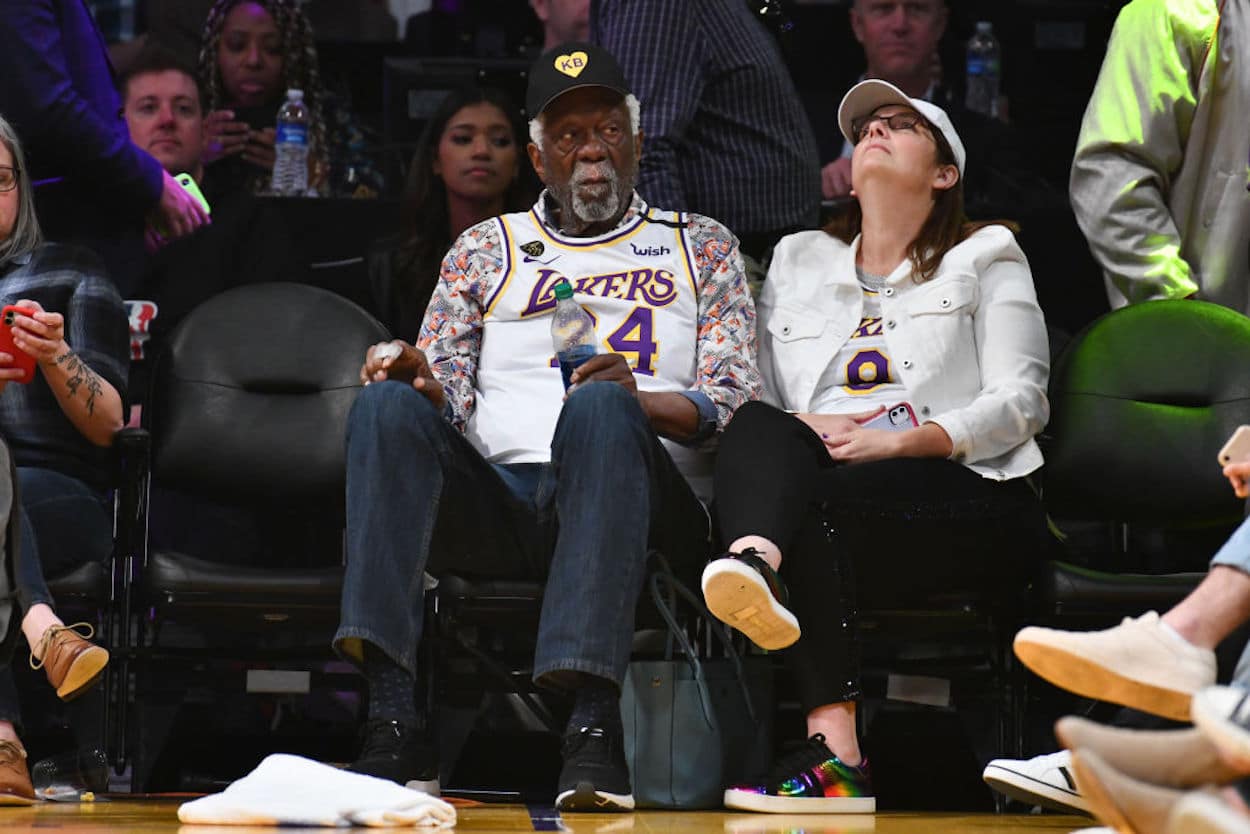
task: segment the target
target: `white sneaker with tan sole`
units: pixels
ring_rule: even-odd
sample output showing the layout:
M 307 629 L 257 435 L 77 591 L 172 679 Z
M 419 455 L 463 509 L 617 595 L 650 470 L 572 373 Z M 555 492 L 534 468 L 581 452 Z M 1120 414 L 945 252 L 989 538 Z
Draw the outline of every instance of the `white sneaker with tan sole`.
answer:
M 1216 663 L 1214 652 L 1190 644 L 1164 624 L 1156 612 L 1150 611 L 1138 618 L 1125 618 L 1120 625 L 1101 631 L 1075 632 L 1036 627 L 1023 628 L 1016 636 L 1013 645 L 1016 656 L 1032 671 L 1052 684 L 1084 697 L 1111 702 L 1179 721 L 1189 721 L 1191 697 L 1203 687 L 1215 683 Z

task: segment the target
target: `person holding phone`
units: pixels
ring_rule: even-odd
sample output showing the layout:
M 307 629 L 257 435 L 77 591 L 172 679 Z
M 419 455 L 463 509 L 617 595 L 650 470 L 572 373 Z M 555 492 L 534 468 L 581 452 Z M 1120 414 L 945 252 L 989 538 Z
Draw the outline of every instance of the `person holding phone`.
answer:
M 112 513 L 106 494 L 109 484 L 108 448 L 121 425 L 128 353 L 127 322 L 121 299 L 95 255 L 82 248 L 43 242 L 22 150 L 12 126 L 0 116 L 0 325 L 6 338 L 0 342 L 0 433 L 16 463 L 20 502 L 20 546 L 9 572 L 15 583 L 21 630 L 30 646 L 32 667 L 43 669 L 59 697 L 66 701 L 79 696 L 97 681 L 109 659 L 108 651 L 90 642 L 91 626 L 85 623 L 68 626 L 57 616 L 44 576 L 65 573 L 89 560 L 106 561 L 112 549 Z M 16 733 L 20 706 L 7 658 L 0 658 L 0 805 L 35 801 L 24 752 Z M 17 363 L 20 356 L 33 358 L 36 371 L 28 383 L 20 382 L 27 372 Z
M 288 88 L 302 89 L 310 114 L 309 147 L 310 184 L 324 195 L 357 196 L 361 185 L 371 197 L 382 191 L 385 182 L 372 161 L 363 153 L 364 137 L 355 119 L 328 94 L 321 82 L 313 28 L 295 0 L 217 0 L 210 10 L 204 26 L 199 57 L 199 80 L 205 92 L 208 113 L 204 121 L 203 158 L 218 184 L 257 193 L 268 191 L 275 158 L 276 115 Z M 332 169 L 341 182 L 329 181 Z
M 30 149 L 30 169 L 23 174 L 34 189 L 43 226 L 50 239 L 88 246 L 104 260 L 108 275 L 124 295 L 134 288 L 134 276 L 144 257 L 144 230 L 162 228 L 164 241 L 187 236 L 210 221 L 206 213 L 150 154 L 130 142 L 120 116 L 120 102 L 114 84 L 114 72 L 101 34 L 86 3 L 75 0 L 6 0 L 0 7 L 0 112 L 13 124 Z
M 147 390 L 148 359 L 157 355 L 178 322 L 202 301 L 233 286 L 271 280 L 278 276 L 297 274 L 301 266 L 291 234 L 278 209 L 249 194 L 216 182 L 219 171 L 207 172 L 201 158 L 204 132 L 204 105 L 193 68 L 172 51 L 150 44 L 138 54 L 119 82 L 124 116 L 133 142 L 154 156 L 177 181 L 198 189 L 215 222 L 195 233 L 149 254 L 127 303 L 133 314 L 130 390 L 142 397 Z
M 844 136 L 855 145 L 852 168 L 855 202 L 825 229 L 789 235 L 779 242 L 759 303 L 759 352 L 766 399 L 740 407 L 720 441 L 715 474 L 716 516 L 728 552 L 705 567 L 702 590 L 711 612 L 767 649 L 784 649 L 806 714 L 808 743 L 779 761 L 766 782 L 728 789 L 727 807 L 768 812 L 868 812 L 875 808 L 870 777 L 856 731 L 856 704 L 862 695 L 855 659 L 854 600 L 905 604 L 944 588 L 995 592 L 1027 570 L 1034 544 L 1039 553 L 1046 530 L 1040 504 L 1025 478 L 1043 463 L 1034 435 L 1047 423 L 1048 341 L 1028 264 L 1011 231 L 1000 223 L 968 223 L 963 212 L 964 148 L 945 111 L 882 80 L 868 80 L 854 86 L 842 100 L 837 117 Z M 881 429 L 866 425 L 882 414 Z

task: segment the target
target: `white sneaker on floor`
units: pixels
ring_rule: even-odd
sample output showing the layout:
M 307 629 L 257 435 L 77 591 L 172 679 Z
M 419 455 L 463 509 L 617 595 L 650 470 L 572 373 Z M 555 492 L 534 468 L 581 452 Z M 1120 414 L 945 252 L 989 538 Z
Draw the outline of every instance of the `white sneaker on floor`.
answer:
M 1250 774 L 1250 691 L 1236 687 L 1226 686 L 1207 686 L 1194 695 L 1191 710 L 1193 722 L 1218 750 L 1222 758 L 1229 764 Z
M 1015 800 L 1028 805 L 1038 805 L 1064 813 L 1089 814 L 1088 805 L 1077 789 L 1075 779 L 1071 772 L 1071 758 L 1069 750 L 1038 756 L 1028 760 L 994 759 L 985 768 L 981 777 L 993 789 Z
M 1016 656 L 1032 671 L 1052 684 L 1082 696 L 1119 704 L 1179 721 L 1189 721 L 1191 697 L 1201 688 L 1215 682 L 1216 664 L 1214 652 L 1194 646 L 1166 627 L 1156 612 L 1151 611 L 1136 619 L 1127 618 L 1118 626 L 1101 631 L 1075 632 L 1036 627 L 1023 628 L 1016 636 L 1013 645 Z

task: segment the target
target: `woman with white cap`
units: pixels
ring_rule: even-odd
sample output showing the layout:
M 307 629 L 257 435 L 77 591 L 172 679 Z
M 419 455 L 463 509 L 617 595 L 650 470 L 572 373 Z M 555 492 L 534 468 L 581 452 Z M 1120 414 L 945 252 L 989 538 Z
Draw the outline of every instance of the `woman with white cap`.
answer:
M 969 223 L 963 213 L 964 148 L 945 111 L 877 79 L 853 86 L 839 106 L 839 126 L 853 147 L 853 205 L 824 229 L 789 235 L 778 244 L 759 305 L 759 364 L 766 383 L 766 402 L 742 406 L 720 440 L 715 485 L 718 523 L 730 550 L 705 568 L 702 585 L 710 611 L 766 649 L 785 649 L 807 720 L 807 742 L 779 761 L 765 783 L 728 789 L 727 807 L 770 812 L 873 812 L 876 803 L 856 727 L 856 704 L 860 696 L 854 618 L 857 603 L 904 605 L 942 590 L 971 589 L 993 595 L 1023 571 L 1045 536 L 1044 515 L 1025 478 L 1043 462 L 1033 437 L 1047 422 L 1048 341 L 1027 262 L 1010 229 L 1000 223 Z

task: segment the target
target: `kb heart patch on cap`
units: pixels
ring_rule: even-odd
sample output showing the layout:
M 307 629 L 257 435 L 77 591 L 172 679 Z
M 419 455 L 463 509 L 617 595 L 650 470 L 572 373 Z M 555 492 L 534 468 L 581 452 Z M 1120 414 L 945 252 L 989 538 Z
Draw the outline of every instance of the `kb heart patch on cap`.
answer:
M 555 69 L 563 74 L 572 78 L 577 78 L 587 66 L 588 58 L 586 52 L 580 50 L 569 54 L 562 54 L 557 56 L 554 62 Z
M 529 118 L 537 117 L 556 98 L 573 89 L 591 87 L 605 87 L 625 96 L 631 91 L 615 56 L 600 46 L 586 42 L 577 41 L 558 45 L 544 52 L 531 67 L 526 100 L 526 113 Z

